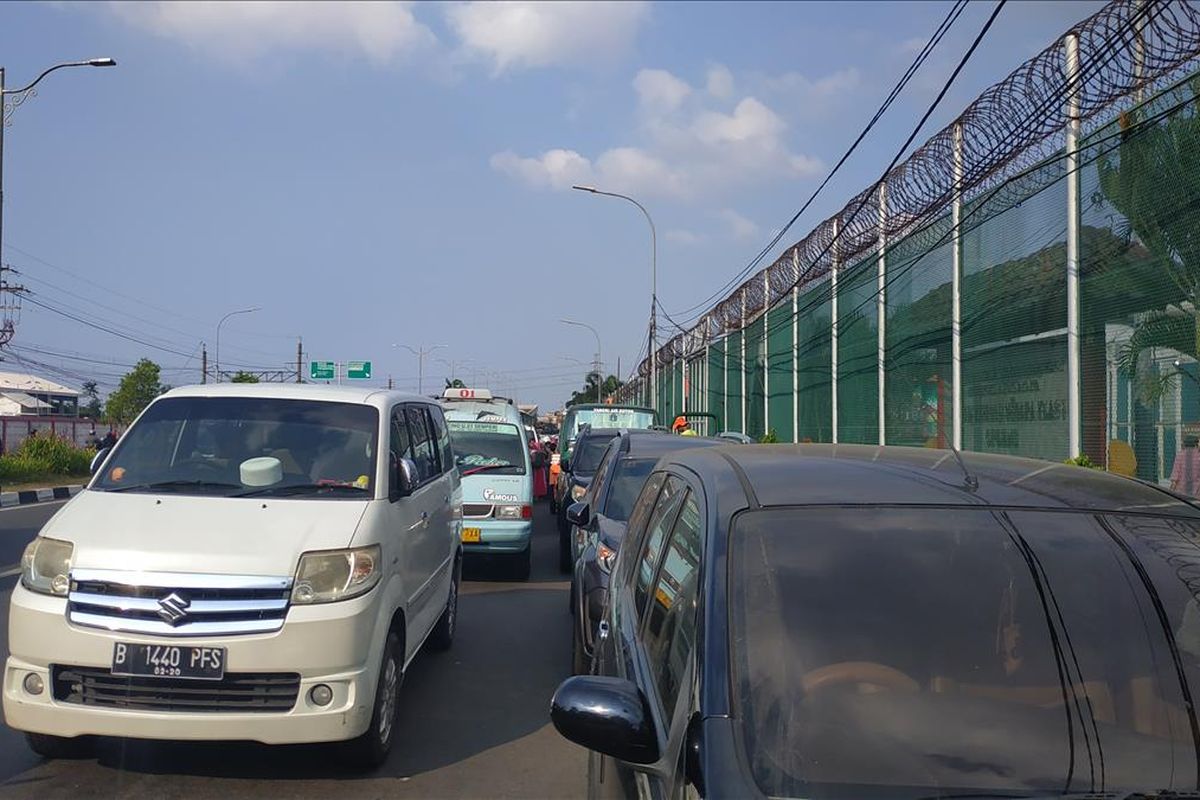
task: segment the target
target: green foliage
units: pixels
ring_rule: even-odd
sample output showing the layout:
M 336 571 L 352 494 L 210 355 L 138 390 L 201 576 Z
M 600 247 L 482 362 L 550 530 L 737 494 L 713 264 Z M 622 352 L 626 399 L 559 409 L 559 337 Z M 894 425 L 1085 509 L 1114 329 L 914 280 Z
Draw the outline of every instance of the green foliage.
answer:
M 445 379 L 445 388 L 466 388 L 466 385 L 461 379 L 455 378 L 453 380 L 449 379 Z
M 143 358 L 122 378 L 118 388 L 108 398 L 106 413 L 109 422 L 121 425 L 129 425 L 153 399 L 166 390 L 160 381 L 160 366 L 148 359 Z
M 80 412 L 81 416 L 93 419 L 99 419 L 102 415 L 103 411 L 103 407 L 99 397 L 99 388 L 97 382 L 93 380 L 83 382 L 81 393 L 81 400 L 86 401 L 81 403 L 80 408 Z
M 95 451 L 78 447 L 68 440 L 50 435 L 41 435 L 34 437 L 26 438 L 14 452 L 0 456 L 0 484 L 29 482 L 53 476 L 87 476 Z
M 569 407 L 577 404 L 603 402 L 603 398 L 615 394 L 618 389 L 625 384 L 615 376 L 610 375 L 601 382 L 601 373 L 593 371 L 588 373 L 583 389 L 572 392 L 571 398 L 565 405 Z M 598 392 L 596 387 L 600 384 Z
M 1091 469 L 1101 469 L 1101 467 L 1091 460 L 1087 454 L 1082 454 L 1074 458 L 1066 459 L 1064 463 Z
M 778 439 L 775 428 L 771 428 L 764 434 L 758 438 L 758 443 L 778 443 Z
M 259 383 L 260 381 L 259 377 L 244 371 L 239 371 L 233 375 L 230 379 L 232 383 Z

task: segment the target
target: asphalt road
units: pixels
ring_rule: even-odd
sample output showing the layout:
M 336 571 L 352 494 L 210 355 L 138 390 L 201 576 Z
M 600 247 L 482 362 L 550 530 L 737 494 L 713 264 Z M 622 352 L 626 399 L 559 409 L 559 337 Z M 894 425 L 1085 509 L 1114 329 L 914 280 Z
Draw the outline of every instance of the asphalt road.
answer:
M 460 601 L 460 620 L 455 644 L 449 652 L 421 654 L 413 661 L 402 688 L 398 736 L 389 762 L 374 774 L 360 775 L 341 770 L 329 749 L 318 746 L 269 747 L 250 743 L 186 743 L 104 739 L 98 742 L 95 755 L 81 760 L 45 762 L 26 748 L 22 735 L 0 724 L 0 798 L 222 798 L 415 798 L 574 798 L 585 794 L 586 752 L 560 738 L 548 720 L 548 700 L 570 668 L 570 622 L 566 583 L 557 571 L 556 532 L 546 504 L 535 507 L 534 570 L 530 583 L 510 582 L 499 565 L 468 565 Z M 18 560 L 24 546 L 59 504 L 0 511 L 0 575 Z M 6 657 L 8 599 L 17 577 L 0 577 L 0 657 Z

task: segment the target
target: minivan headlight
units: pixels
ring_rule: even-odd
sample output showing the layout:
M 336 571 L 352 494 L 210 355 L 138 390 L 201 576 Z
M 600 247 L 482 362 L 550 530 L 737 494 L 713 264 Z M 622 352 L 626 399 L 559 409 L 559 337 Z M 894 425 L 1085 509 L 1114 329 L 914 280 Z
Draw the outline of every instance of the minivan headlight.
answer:
M 370 591 L 379 581 L 381 574 L 380 561 L 382 552 L 378 544 L 367 547 L 322 551 L 314 551 L 301 554 L 292 594 L 292 602 L 298 604 L 309 604 L 335 602 L 352 598 Z
M 69 592 L 70 582 L 69 577 L 73 552 L 73 543 L 49 538 L 37 537 L 26 547 L 22 557 L 22 585 L 31 591 L 65 597 Z

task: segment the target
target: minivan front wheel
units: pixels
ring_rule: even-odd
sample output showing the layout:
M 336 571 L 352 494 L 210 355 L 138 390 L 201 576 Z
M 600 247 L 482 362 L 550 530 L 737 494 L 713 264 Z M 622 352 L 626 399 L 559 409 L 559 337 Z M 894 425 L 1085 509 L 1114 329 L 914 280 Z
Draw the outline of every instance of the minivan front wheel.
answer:
M 385 645 L 376 689 L 372 715 L 368 728 L 361 736 L 346 743 L 346 760 L 354 766 L 363 769 L 375 769 L 386 761 L 394 739 L 400 686 L 403 678 L 403 657 L 399 636 L 394 632 L 389 632 Z
M 38 733 L 26 733 L 27 744 L 34 753 L 46 759 L 71 759 L 83 757 L 89 754 L 93 741 L 90 737 L 80 737 L 70 738 Z
M 456 557 L 453 565 L 449 592 L 446 605 L 429 638 L 430 645 L 436 650 L 446 650 L 450 648 L 453 642 L 457 621 L 457 607 L 461 575 L 461 557 Z

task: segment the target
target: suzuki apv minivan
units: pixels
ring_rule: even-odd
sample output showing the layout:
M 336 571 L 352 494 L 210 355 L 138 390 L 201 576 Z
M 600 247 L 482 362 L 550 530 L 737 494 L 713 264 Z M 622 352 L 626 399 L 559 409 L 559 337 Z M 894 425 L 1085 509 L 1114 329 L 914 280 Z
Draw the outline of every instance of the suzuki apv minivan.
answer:
M 223 384 L 174 389 L 152 402 L 111 452 L 99 455 L 93 480 L 49 521 L 24 553 L 21 578 L 11 597 L 8 660 L 3 675 L 3 707 L 7 725 L 26 732 L 31 748 L 48 758 L 72 754 L 91 735 L 182 740 L 255 740 L 269 744 L 342 741 L 345 755 L 364 767 L 380 764 L 392 745 L 402 673 L 424 642 L 448 648 L 455 633 L 460 565 L 461 489 L 442 409 L 433 401 L 396 392 L 328 386 Z
M 457 463 L 462 479 L 463 547 L 467 555 L 492 555 L 511 559 L 517 578 L 528 580 L 532 564 L 533 463 L 519 411 L 509 401 L 493 397 L 487 389 L 446 389 L 443 400 Z

